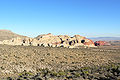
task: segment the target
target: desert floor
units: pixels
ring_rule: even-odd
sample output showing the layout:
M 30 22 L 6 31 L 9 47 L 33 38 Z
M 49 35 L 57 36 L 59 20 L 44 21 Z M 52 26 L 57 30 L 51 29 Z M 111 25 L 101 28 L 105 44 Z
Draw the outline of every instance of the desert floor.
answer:
M 84 67 L 106 66 L 107 65 L 116 63 L 120 63 L 120 48 L 113 47 L 109 47 L 105 46 L 106 47 L 92 48 L 86 48 L 82 47 L 73 49 L 65 48 L 60 48 L 44 47 L 26 46 L 14 46 L 4 45 L 0 45 L 0 76 L 1 78 L 6 77 L 10 77 L 8 76 L 14 77 L 20 75 L 18 74 L 25 71 L 28 72 L 33 72 L 31 73 L 36 74 L 42 69 L 47 69 L 51 71 L 52 70 L 57 71 L 55 72 L 62 70 L 60 71 L 67 70 L 78 70 Z

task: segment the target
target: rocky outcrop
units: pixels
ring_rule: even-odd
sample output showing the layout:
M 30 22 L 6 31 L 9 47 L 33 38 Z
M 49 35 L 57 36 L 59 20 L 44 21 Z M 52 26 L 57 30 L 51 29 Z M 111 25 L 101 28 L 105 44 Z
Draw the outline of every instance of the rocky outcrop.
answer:
M 90 47 L 94 47 L 95 46 L 93 41 L 89 39 L 83 39 L 85 40 L 83 44 Z
M 14 38 L 10 40 L 4 40 L 0 42 L 0 44 L 15 45 L 31 46 L 37 46 L 52 47 L 61 47 L 72 48 L 76 48 L 80 46 L 82 46 L 95 47 L 94 42 L 91 40 L 86 38 L 79 35 L 75 35 L 72 37 L 71 37 L 67 35 L 60 35 L 56 36 L 50 33 L 48 34 L 46 34 L 40 35 L 35 38 L 27 38 L 29 37 L 23 38 L 19 38 L 21 37 Z
M 105 41 L 97 41 L 93 44 L 95 44 L 95 46 L 100 46 L 111 45 L 111 44 Z

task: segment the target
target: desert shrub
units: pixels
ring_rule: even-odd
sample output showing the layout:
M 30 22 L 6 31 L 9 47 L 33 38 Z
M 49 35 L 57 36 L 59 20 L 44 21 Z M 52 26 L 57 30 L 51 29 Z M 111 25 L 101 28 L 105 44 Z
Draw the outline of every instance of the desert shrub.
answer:
M 60 76 L 65 76 L 67 74 L 63 71 L 59 71 L 58 74 Z

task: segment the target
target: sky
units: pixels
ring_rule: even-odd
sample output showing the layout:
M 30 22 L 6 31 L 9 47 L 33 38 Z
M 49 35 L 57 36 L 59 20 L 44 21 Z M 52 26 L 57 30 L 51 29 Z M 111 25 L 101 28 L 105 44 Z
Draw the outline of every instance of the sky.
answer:
M 87 37 L 120 37 L 120 0 L 0 0 L 0 29 L 7 29 L 19 34 L 31 37 L 36 37 L 37 35 L 51 33 L 55 35 L 69 35 L 71 36 L 76 34 Z

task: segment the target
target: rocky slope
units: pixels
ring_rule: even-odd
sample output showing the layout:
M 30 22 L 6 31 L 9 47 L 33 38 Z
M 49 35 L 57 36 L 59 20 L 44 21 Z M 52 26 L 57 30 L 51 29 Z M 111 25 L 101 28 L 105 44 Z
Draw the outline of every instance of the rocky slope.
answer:
M 13 31 L 7 30 L 0 30 L 0 41 L 6 40 L 10 40 L 10 39 L 18 37 L 22 38 L 26 36 L 19 35 L 15 33 L 11 32 Z

